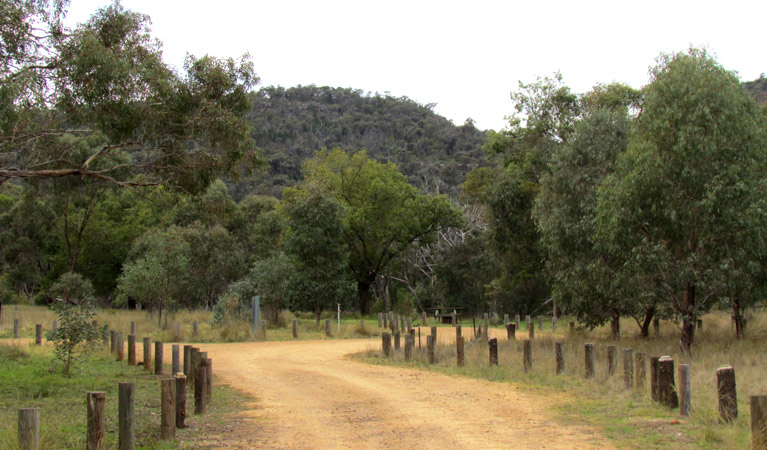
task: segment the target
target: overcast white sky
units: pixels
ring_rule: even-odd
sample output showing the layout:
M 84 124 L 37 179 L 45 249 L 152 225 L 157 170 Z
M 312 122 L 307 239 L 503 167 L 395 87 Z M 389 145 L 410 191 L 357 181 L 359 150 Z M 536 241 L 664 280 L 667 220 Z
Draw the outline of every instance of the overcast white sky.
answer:
M 185 53 L 236 57 L 249 52 L 263 85 L 295 86 L 312 84 L 354 88 L 410 98 L 422 104 L 436 103 L 435 111 L 460 125 L 470 116 L 480 128 L 502 129 L 512 108 L 508 94 L 518 88 L 518 81 L 533 81 L 535 76 L 561 71 L 565 82 L 576 92 L 588 91 L 595 83 L 623 82 L 638 88 L 648 81 L 648 70 L 659 53 L 684 50 L 691 45 L 708 47 L 726 69 L 737 71 L 743 81 L 752 80 L 767 72 L 766 30 L 767 1 L 646 1 L 642 2 L 602 1 L 424 1 L 314 0 L 232 1 L 122 0 L 125 8 L 151 15 L 153 35 L 164 43 L 165 61 L 180 68 Z M 70 25 L 84 21 L 98 8 L 111 2 L 104 0 L 72 0 L 67 20 Z

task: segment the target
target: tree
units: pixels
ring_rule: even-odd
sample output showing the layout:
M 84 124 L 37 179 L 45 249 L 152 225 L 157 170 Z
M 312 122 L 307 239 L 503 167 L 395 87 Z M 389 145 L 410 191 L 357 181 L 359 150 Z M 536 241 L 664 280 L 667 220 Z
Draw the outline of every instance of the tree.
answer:
M 652 81 L 644 90 L 644 103 L 626 152 L 618 157 L 616 173 L 607 177 L 601 190 L 597 208 L 599 227 L 605 238 L 631 248 L 631 257 L 655 280 L 654 286 L 660 298 L 667 299 L 674 311 L 682 317 L 680 345 L 684 352 L 689 352 L 692 344 L 697 316 L 721 296 L 726 296 L 727 264 L 737 257 L 737 247 L 744 241 L 731 238 L 739 233 L 764 233 L 765 222 L 755 224 L 744 219 L 744 212 L 748 211 L 760 194 L 757 189 L 758 174 L 765 166 L 764 124 L 754 101 L 745 91 L 734 74 L 725 70 L 705 50 L 691 49 L 686 52 L 661 56 L 652 71 Z
M 343 221 L 344 239 L 349 250 L 349 267 L 357 282 L 357 291 L 361 313 L 369 313 L 369 289 L 378 275 L 384 272 L 387 266 L 418 240 L 428 242 L 434 239 L 436 230 L 459 224 L 460 216 L 445 196 L 427 196 L 419 193 L 391 163 L 383 164 L 369 159 L 364 151 L 350 155 L 340 150 L 319 153 L 304 166 L 305 180 L 298 190 L 307 189 L 311 186 L 318 188 L 337 200 L 345 210 Z
M 2 41 L 0 48 L 0 183 L 13 179 L 76 177 L 123 186 L 167 185 L 190 192 L 200 192 L 220 172 L 230 170 L 244 157 L 252 157 L 252 145 L 243 115 L 249 108 L 248 91 L 258 80 L 247 57 L 238 60 L 188 56 L 184 65 L 185 73 L 182 77 L 162 61 L 160 43 L 149 35 L 149 17 L 125 9 L 118 3 L 100 9 L 89 21 L 73 30 L 66 30 L 61 23 L 67 0 L 33 1 L 13 0 L 0 5 Z M 80 143 L 94 138 L 100 142 L 86 153 L 82 152 Z

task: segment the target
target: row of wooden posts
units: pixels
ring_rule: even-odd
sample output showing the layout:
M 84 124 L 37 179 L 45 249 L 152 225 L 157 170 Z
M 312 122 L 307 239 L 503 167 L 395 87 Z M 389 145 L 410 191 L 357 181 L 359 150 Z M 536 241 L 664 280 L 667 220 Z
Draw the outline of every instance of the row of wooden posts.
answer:
M 679 408 L 680 415 L 687 416 L 692 412 L 690 364 L 681 364 L 678 369 L 679 389 L 675 384 L 674 359 L 668 356 L 653 356 L 649 358 L 650 364 L 650 388 L 652 400 L 665 405 L 672 409 Z M 716 370 L 719 417 L 722 422 L 731 422 L 738 417 L 737 392 L 734 367 L 724 366 Z M 624 385 L 626 389 L 643 388 L 647 374 L 647 354 L 643 352 L 635 352 L 629 348 L 623 348 L 622 355 Z M 750 396 L 752 439 L 754 449 L 767 449 L 767 395 Z M 393 334 L 386 332 L 382 333 L 382 351 L 386 357 L 392 356 L 392 351 L 400 351 L 400 332 L 396 329 Z M 587 342 L 584 346 L 584 378 L 593 378 L 595 374 L 595 345 Z M 526 373 L 533 368 L 532 341 L 534 337 L 534 324 L 530 324 L 529 339 L 523 340 L 523 369 Z M 459 367 L 465 366 L 465 340 L 462 334 L 461 325 L 456 325 L 456 362 Z M 607 371 L 609 378 L 616 374 L 618 366 L 618 346 L 607 346 Z M 427 337 L 427 352 L 429 365 L 436 363 L 437 327 L 431 327 L 431 333 Z M 555 342 L 556 375 L 562 374 L 565 369 L 565 361 L 564 342 Z M 489 366 L 498 365 L 498 342 L 496 338 L 490 338 L 486 330 L 485 334 L 488 338 Z M 411 360 L 414 346 L 415 330 L 410 327 L 405 336 L 404 359 Z M 507 337 L 510 341 L 515 339 L 516 323 L 506 323 Z
M 406 329 L 408 330 L 412 329 L 412 318 L 395 314 L 392 310 L 388 312 L 378 312 L 378 328 L 390 329 L 393 332 L 398 329 L 401 331 Z M 490 325 L 497 326 L 500 318 L 497 313 L 483 313 L 484 330 L 486 330 Z M 535 326 L 531 314 L 524 317 L 527 330 Z M 450 322 L 452 326 L 458 326 L 458 317 L 456 312 L 450 313 Z M 426 312 L 422 312 L 421 317 L 421 322 L 422 326 L 427 326 L 429 317 Z M 520 315 L 516 314 L 514 323 L 517 329 L 520 329 L 521 319 Z M 537 316 L 539 330 L 543 328 L 543 324 L 544 316 Z M 552 329 L 555 331 L 557 327 L 557 318 L 552 316 Z M 509 314 L 504 314 L 503 319 L 503 323 L 509 324 Z M 435 318 L 435 323 L 438 322 Z M 482 328 L 482 323 L 479 327 Z
M 42 344 L 43 332 L 43 328 L 42 324 L 35 324 L 35 342 L 38 346 Z M 13 339 L 20 339 L 21 322 L 19 318 L 15 318 L 13 324 Z M 199 322 L 193 322 L 192 325 L 193 336 L 199 336 Z M 137 326 L 135 321 L 130 322 L 131 335 L 137 335 Z M 51 330 L 55 333 L 58 328 L 58 321 L 54 319 L 51 323 Z M 97 326 L 98 322 L 94 320 L 92 323 L 93 326 Z M 105 335 L 103 339 L 107 339 Z
M 179 344 L 172 344 L 171 378 L 160 379 L 161 410 L 160 439 L 173 439 L 177 428 L 185 428 L 187 385 L 194 388 L 194 414 L 204 414 L 212 398 L 212 359 L 198 348 L 191 345 L 183 345 L 183 368 Z M 135 446 L 135 383 L 118 383 L 118 437 L 120 450 L 133 450 Z M 106 392 L 88 392 L 86 397 L 87 403 L 87 450 L 103 449 L 106 432 L 105 425 L 105 414 Z M 128 336 L 127 361 L 129 365 L 142 365 L 146 371 L 154 371 L 155 375 L 164 375 L 164 343 L 155 341 L 153 359 L 151 338 L 143 338 L 143 360 L 138 364 L 136 357 L 136 336 L 132 334 Z M 18 442 L 21 450 L 37 450 L 39 446 L 39 411 L 36 407 L 18 410 Z M 109 333 L 110 352 L 114 354 L 117 361 L 125 361 L 125 345 L 122 333 L 112 330 Z

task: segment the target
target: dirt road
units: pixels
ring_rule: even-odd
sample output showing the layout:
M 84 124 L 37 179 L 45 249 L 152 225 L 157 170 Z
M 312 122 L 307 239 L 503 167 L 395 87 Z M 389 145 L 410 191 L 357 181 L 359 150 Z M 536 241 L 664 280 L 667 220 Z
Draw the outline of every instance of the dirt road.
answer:
M 371 365 L 351 360 L 345 355 L 370 348 L 379 342 L 374 340 L 325 340 L 284 342 L 200 345 L 214 360 L 214 370 L 220 380 L 239 390 L 252 394 L 258 400 L 246 414 L 251 418 L 218 442 L 230 448 L 311 449 L 389 449 L 414 448 L 437 449 L 609 449 L 613 446 L 595 430 L 582 426 L 554 422 L 545 407 L 558 400 L 520 392 L 512 385 L 393 367 Z

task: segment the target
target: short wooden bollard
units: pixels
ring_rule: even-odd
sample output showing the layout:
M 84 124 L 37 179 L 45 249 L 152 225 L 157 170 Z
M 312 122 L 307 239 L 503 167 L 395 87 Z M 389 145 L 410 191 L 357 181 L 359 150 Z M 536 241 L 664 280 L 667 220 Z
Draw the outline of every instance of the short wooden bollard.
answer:
M 382 313 L 383 319 L 383 328 L 386 329 L 388 328 L 388 314 L 386 313 Z
M 298 322 L 297 320 L 293 320 L 292 325 L 292 332 L 293 338 L 298 338 Z
M 437 328 L 438 327 L 434 326 L 429 330 L 431 330 L 431 334 L 433 341 L 434 346 L 436 347 L 437 341 Z
M 131 321 L 130 324 L 130 334 L 132 335 L 136 335 L 137 333 L 136 323 L 135 321 Z
M 199 364 L 196 368 L 195 379 L 195 414 L 204 414 L 205 412 L 206 401 L 205 396 L 207 371 L 206 367 L 207 363 L 206 359 L 200 358 Z
M 557 327 L 557 318 L 558 317 L 554 316 L 552 318 L 552 331 L 556 331 Z
M 157 375 L 163 375 L 163 342 L 155 342 L 154 368 L 154 373 Z
M 174 438 L 175 436 L 176 422 L 175 379 L 165 379 L 160 380 L 161 386 L 161 418 L 160 437 L 165 440 Z
M 675 383 L 675 379 L 674 362 L 672 358 L 668 356 L 664 356 L 658 359 L 658 390 L 659 402 L 673 409 L 677 408 L 679 403 Z
M 21 450 L 35 450 L 39 449 L 39 408 L 24 408 L 18 410 L 18 445 Z
M 507 334 L 507 339 L 510 340 L 514 340 L 515 338 L 516 327 L 514 323 L 508 323 L 506 324 Z
M 378 327 L 382 329 L 383 321 L 382 313 L 379 312 L 377 316 L 378 320 Z
M 175 396 L 175 420 L 176 428 L 185 428 L 186 406 L 186 385 L 187 379 L 185 375 L 178 373 L 174 375 L 175 379 L 175 387 L 176 391 Z
M 180 349 L 178 344 L 172 344 L 172 368 L 171 375 L 181 372 Z
M 525 323 L 528 330 L 530 328 L 532 323 L 530 315 L 526 315 L 525 319 Z
M 331 331 L 331 322 L 330 320 L 326 320 L 325 323 L 325 331 L 326 337 L 330 337 L 332 336 Z
M 752 450 L 767 450 L 767 396 L 763 395 L 750 397 L 751 426 L 752 440 Z
M 136 339 L 135 335 L 128 335 L 128 365 L 136 365 Z
M 116 335 L 116 360 L 122 362 L 125 358 L 125 350 L 124 337 L 123 333 L 118 332 Z
M 57 320 L 53 320 L 51 324 L 51 331 L 54 335 L 57 333 L 58 327 L 58 322 Z
M 118 422 L 119 450 L 133 450 L 135 447 L 135 383 L 118 383 Z
M 634 354 L 635 376 L 635 387 L 638 389 L 643 389 L 645 385 L 646 371 L 646 354 L 643 352 L 637 352 Z
M 436 345 L 435 344 L 435 340 L 432 335 L 428 335 L 430 336 L 427 336 L 427 342 L 428 358 L 429 364 L 433 364 L 436 362 L 435 349 Z
M 520 321 L 520 316 L 521 315 L 517 314 L 515 316 L 515 325 L 517 330 L 521 330 L 520 325 L 521 319 Z
M 193 336 L 196 337 L 198 336 L 199 332 L 199 326 L 198 322 L 194 322 L 192 323 L 193 329 Z
M 184 345 L 183 348 L 183 373 L 188 376 L 189 374 L 191 359 L 191 350 L 192 346 L 190 345 Z
M 35 345 L 41 346 L 42 344 L 42 324 L 36 324 L 35 327 Z
M 400 341 L 401 335 L 399 330 L 397 330 L 393 332 L 394 348 L 395 351 L 399 351 L 401 348 Z
M 421 325 L 423 326 L 427 326 L 427 315 L 425 311 L 423 313 L 422 311 Z
M 731 422 L 738 417 L 736 384 L 734 368 L 730 366 L 724 366 L 716 370 L 717 382 L 717 391 L 719 411 L 720 420 L 723 422 Z
M 534 339 L 535 331 L 535 325 L 533 322 L 529 322 L 528 324 L 529 340 L 533 340 Z
M 632 389 L 634 381 L 634 370 L 633 349 L 625 348 L 622 351 L 623 360 L 624 378 L 624 387 L 627 389 Z
M 205 391 L 206 395 L 205 399 L 206 401 L 206 405 L 209 405 L 212 400 L 212 387 L 213 383 L 212 364 L 213 363 L 212 358 L 206 358 L 206 378 Z
M 612 377 L 616 371 L 617 365 L 617 346 L 612 345 L 607 347 L 608 372 L 608 377 Z
M 679 369 L 679 385 L 680 415 L 685 416 L 689 416 L 691 411 L 691 383 L 690 364 L 680 364 Z
M 20 320 L 18 319 L 14 319 L 13 326 L 13 335 L 15 339 L 19 339 L 20 337 Z
M 653 401 L 659 401 L 658 376 L 658 365 L 659 357 L 654 356 L 650 358 L 650 366 L 651 382 L 650 386 L 651 390 L 651 397 Z
M 556 342 L 555 345 L 556 370 L 556 374 L 559 375 L 563 373 L 565 369 L 564 352 L 564 346 L 563 342 Z
M 585 346 L 585 378 L 589 379 L 594 377 L 595 369 L 595 358 L 594 343 L 586 343 Z
M 455 312 L 453 312 L 451 316 L 451 321 L 453 326 L 456 326 L 457 324 L 457 313 Z
M 147 338 L 143 338 L 143 363 L 145 371 L 151 371 L 152 369 L 151 362 L 152 364 L 151 342 L 151 338 L 145 337 Z
M 532 358 L 532 348 L 530 340 L 523 340 L 523 369 L 525 373 L 529 372 L 532 368 L 533 361 Z
M 542 332 L 543 330 L 543 319 L 541 315 L 539 315 L 538 318 L 538 326 L 539 332 Z
M 456 325 L 455 329 L 456 333 L 456 340 L 458 340 L 462 335 L 462 326 L 460 325 Z
M 488 340 L 489 356 L 489 364 L 497 366 L 498 364 L 498 347 L 497 338 L 492 338 Z
M 413 328 L 412 322 L 412 318 L 410 317 L 408 317 L 407 320 L 407 328 L 408 332 L 412 332 Z
M 87 405 L 87 450 L 102 450 L 104 447 L 104 441 L 106 433 L 105 420 L 105 408 L 106 392 L 88 392 L 86 397 Z
M 465 352 L 464 354 L 465 342 L 465 338 L 461 336 L 456 339 L 456 350 L 457 360 L 456 362 L 458 367 L 463 367 L 465 359 L 464 358 Z
M 412 334 L 408 333 L 405 337 L 405 341 L 404 356 L 406 361 L 410 360 L 412 356 L 412 352 L 414 344 L 414 338 Z
M 504 324 L 508 324 L 509 322 L 509 314 L 504 314 L 503 318 L 503 322 Z
M 383 334 L 382 332 L 382 350 L 384 354 L 384 356 L 389 357 L 391 353 L 391 336 L 388 332 L 384 332 Z
M 200 355 L 199 348 L 193 347 L 190 350 L 190 363 L 189 372 L 187 375 L 187 383 L 189 389 L 194 389 L 196 385 L 196 376 L 198 365 L 199 367 Z

